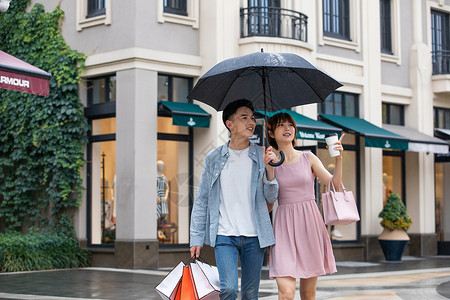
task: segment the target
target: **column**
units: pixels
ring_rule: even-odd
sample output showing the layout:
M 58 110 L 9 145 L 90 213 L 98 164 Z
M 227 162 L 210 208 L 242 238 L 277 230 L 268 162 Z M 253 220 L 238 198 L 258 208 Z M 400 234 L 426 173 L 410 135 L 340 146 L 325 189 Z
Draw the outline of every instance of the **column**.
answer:
M 156 103 L 157 95 L 157 72 L 139 69 L 132 69 L 117 72 L 117 127 L 116 131 L 117 163 L 117 227 L 115 247 L 115 256 L 117 267 L 134 269 L 141 268 L 154 268 L 158 266 L 158 248 L 156 214 L 156 183 L 157 107 Z
M 421 153 L 407 153 L 406 177 L 407 191 L 406 195 L 407 199 L 407 210 L 413 222 L 408 232 L 411 238 L 410 254 L 420 256 L 437 254 L 437 244 L 435 230 L 434 160 L 433 154 Z M 431 135 L 433 135 L 433 94 L 431 81 L 432 71 L 431 48 L 424 42 L 423 23 L 423 17 L 429 12 L 425 10 L 422 1 L 418 0 L 412 0 L 412 9 L 413 43 L 410 52 L 410 83 L 412 90 L 412 99 L 411 104 L 406 111 L 406 120 L 408 124 L 421 132 Z

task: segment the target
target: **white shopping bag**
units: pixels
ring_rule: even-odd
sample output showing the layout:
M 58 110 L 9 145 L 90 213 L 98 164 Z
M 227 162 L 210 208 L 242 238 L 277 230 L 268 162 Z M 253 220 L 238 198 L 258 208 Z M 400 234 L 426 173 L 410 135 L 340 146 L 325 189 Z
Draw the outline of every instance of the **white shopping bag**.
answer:
M 169 300 L 174 300 L 177 294 L 177 293 L 181 279 L 182 279 L 184 263 L 180 262 L 160 283 L 155 287 L 156 291 L 158 292 L 162 299 Z
M 219 299 L 220 290 L 220 286 L 219 275 L 217 267 L 196 260 L 196 261 L 190 264 L 191 270 L 191 276 L 194 282 L 195 288 L 197 293 L 198 299 L 202 300 Z

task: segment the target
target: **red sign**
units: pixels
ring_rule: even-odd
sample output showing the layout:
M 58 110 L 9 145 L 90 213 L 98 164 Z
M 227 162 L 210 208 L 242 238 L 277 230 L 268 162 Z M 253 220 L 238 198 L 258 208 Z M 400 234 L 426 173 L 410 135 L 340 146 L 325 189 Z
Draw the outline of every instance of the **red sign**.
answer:
M 49 81 L 52 75 L 28 63 L 6 53 L 0 50 L 0 88 L 34 94 L 42 96 L 49 96 Z
M 43 96 L 49 96 L 49 80 L 47 79 L 18 74 L 2 71 L 0 69 L 0 88 L 17 91 L 29 93 L 38 95 Z

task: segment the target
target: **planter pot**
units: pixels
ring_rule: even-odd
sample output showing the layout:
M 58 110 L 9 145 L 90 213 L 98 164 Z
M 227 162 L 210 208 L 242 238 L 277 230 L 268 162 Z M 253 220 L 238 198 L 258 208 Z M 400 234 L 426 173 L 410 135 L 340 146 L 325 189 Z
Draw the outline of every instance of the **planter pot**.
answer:
M 383 231 L 378 238 L 379 242 L 384 254 L 386 261 L 400 261 L 403 254 L 405 248 L 409 240 L 409 237 L 404 229 L 395 229 L 391 231 L 385 228 Z

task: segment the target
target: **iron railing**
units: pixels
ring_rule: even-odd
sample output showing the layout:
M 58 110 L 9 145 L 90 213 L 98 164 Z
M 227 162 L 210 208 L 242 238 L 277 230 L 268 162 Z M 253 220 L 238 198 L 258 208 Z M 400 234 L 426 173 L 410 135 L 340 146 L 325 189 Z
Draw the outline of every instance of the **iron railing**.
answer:
M 450 74 L 450 51 L 446 50 L 441 50 L 443 51 L 432 51 L 432 53 L 433 75 L 442 74 Z
M 291 10 L 274 7 L 250 7 L 246 8 L 241 8 L 240 12 L 241 20 L 241 38 L 256 36 L 261 36 L 287 38 L 294 39 L 307 42 L 307 16 L 299 12 Z

